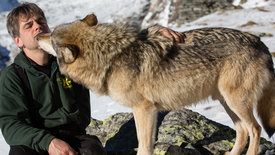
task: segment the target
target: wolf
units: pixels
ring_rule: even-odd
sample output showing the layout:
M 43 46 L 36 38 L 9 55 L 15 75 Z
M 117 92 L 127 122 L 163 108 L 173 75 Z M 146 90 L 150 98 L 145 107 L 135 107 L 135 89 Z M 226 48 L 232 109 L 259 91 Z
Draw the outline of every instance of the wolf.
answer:
M 182 32 L 184 36 L 184 43 L 177 44 L 170 38 L 164 36 L 153 28 L 146 33 L 141 33 L 135 28 L 122 25 L 106 24 L 99 24 L 95 15 L 91 14 L 72 23 L 57 26 L 51 34 L 41 34 L 38 39 L 40 47 L 57 58 L 61 73 L 65 74 L 74 80 L 100 95 L 108 95 L 115 101 L 121 104 L 132 108 L 136 126 L 138 141 L 138 155 L 152 155 L 155 137 L 157 112 L 163 110 L 173 110 L 192 104 L 209 97 L 219 100 L 234 123 L 236 130 L 236 142 L 231 151 L 225 153 L 234 155 L 240 154 L 246 145 L 248 136 L 251 137 L 247 154 L 256 155 L 260 139 L 261 128 L 253 114 L 253 108 L 257 106 L 257 111 L 264 128 L 270 137 L 275 132 L 275 76 L 272 58 L 268 48 L 261 42 L 259 38 L 251 34 L 232 29 L 215 27 L 198 29 Z

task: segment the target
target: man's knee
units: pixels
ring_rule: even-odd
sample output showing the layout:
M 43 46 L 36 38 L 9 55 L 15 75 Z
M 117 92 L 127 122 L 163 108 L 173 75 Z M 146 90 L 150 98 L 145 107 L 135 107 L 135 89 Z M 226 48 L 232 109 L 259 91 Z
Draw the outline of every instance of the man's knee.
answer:
M 96 136 L 88 135 L 84 135 L 77 137 L 80 139 L 81 143 L 79 149 L 79 150 L 81 154 L 82 155 L 105 155 L 107 154 L 103 147 L 101 142 L 100 141 Z
M 9 155 L 40 155 L 47 154 L 46 152 L 42 153 L 42 152 L 39 153 L 32 149 L 26 146 L 21 145 L 17 145 L 15 146 L 10 146 L 10 148 Z

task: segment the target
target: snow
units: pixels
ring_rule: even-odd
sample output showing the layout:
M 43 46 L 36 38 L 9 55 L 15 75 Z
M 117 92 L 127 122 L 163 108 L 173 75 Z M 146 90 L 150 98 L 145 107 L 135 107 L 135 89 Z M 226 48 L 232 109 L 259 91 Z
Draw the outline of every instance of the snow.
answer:
M 271 52 L 275 52 L 275 2 L 274 0 L 248 0 L 245 4 L 240 4 L 240 0 L 234 0 L 235 5 L 241 5 L 244 9 L 224 11 L 219 11 L 201 18 L 195 21 L 179 26 L 172 25 L 168 23 L 168 19 L 170 0 L 165 0 L 164 9 L 161 13 L 163 18 L 159 22 L 158 24 L 167 26 L 178 31 L 190 30 L 191 29 L 203 27 L 226 27 L 238 29 L 244 31 L 250 32 L 255 34 L 268 33 L 274 35 L 269 37 L 262 37 L 261 39 L 268 47 Z M 101 23 L 105 22 L 109 23 L 119 19 L 125 19 L 129 17 L 134 17 L 142 11 L 144 5 L 147 5 L 147 0 L 92 0 L 49 0 L 45 1 L 39 0 L 28 0 L 28 2 L 34 2 L 40 6 L 45 12 L 50 28 L 52 29 L 59 24 L 71 22 L 84 17 L 90 13 L 95 13 Z M 98 96 L 92 93 L 91 94 L 91 116 L 97 119 L 102 120 L 113 114 L 120 112 L 131 112 L 131 108 L 124 107 L 116 103 L 106 96 Z M 189 107 L 188 108 L 200 113 L 212 120 L 234 128 L 233 124 L 223 108 L 218 101 L 214 101 L 210 99 Z M 12 7 L 17 5 L 17 0 L 0 0 L 0 45 L 10 50 L 15 48 L 12 40 L 7 33 L 5 20 L 8 12 Z M 0 154 L 8 154 L 9 147 L 0 133 Z M 254 25 L 243 26 L 250 21 L 254 21 Z M 267 139 L 267 134 L 263 131 L 261 135 Z M 151 0 L 151 3 L 155 3 L 158 0 Z M 144 17 L 147 18 L 153 14 L 148 14 Z M 274 138 L 267 140 L 275 142 Z M 144 24 L 148 25 L 148 21 Z
M 239 3 L 242 1 L 240 0 L 236 0 L 232 3 L 235 5 L 240 5 L 245 8 L 252 8 L 265 6 L 269 4 L 269 1 L 259 0 L 250 0 L 243 4 Z
M 171 1 L 169 0 L 163 0 L 161 4 L 159 0 L 151 0 L 151 7 L 149 8 L 164 8 L 164 11 L 159 12 L 160 11 L 156 10 L 150 11 L 149 12 L 145 17 L 141 25 L 142 28 L 145 28 L 153 24 L 159 24 L 166 27 L 168 26 L 169 12 L 170 14 L 169 8 L 171 4 Z M 152 21 L 150 21 L 151 17 L 157 15 L 154 13 L 159 11 L 158 16 L 161 17 L 159 20 L 152 23 Z

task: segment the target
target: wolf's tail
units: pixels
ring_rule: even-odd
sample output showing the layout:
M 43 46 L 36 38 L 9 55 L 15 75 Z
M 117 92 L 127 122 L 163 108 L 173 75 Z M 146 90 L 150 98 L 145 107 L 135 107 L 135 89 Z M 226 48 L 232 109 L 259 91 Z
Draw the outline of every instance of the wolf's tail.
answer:
M 264 90 L 263 95 L 259 102 L 257 106 L 257 111 L 260 118 L 262 122 L 263 126 L 265 130 L 269 136 L 270 137 L 274 134 L 275 130 L 275 75 L 273 71 L 273 75 L 266 89 Z

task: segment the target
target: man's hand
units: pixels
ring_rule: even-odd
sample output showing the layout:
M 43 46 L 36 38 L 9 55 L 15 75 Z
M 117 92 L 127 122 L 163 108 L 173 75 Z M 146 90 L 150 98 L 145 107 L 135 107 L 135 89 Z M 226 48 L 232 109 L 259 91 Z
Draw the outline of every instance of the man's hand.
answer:
M 161 27 L 158 31 L 160 32 L 165 36 L 169 38 L 171 38 L 177 43 L 183 43 L 184 41 L 184 36 L 181 32 L 177 32 L 165 27 Z
M 55 138 L 51 141 L 51 142 L 48 149 L 49 155 L 77 155 L 78 153 L 72 148 L 71 148 L 69 144 L 59 139 Z

